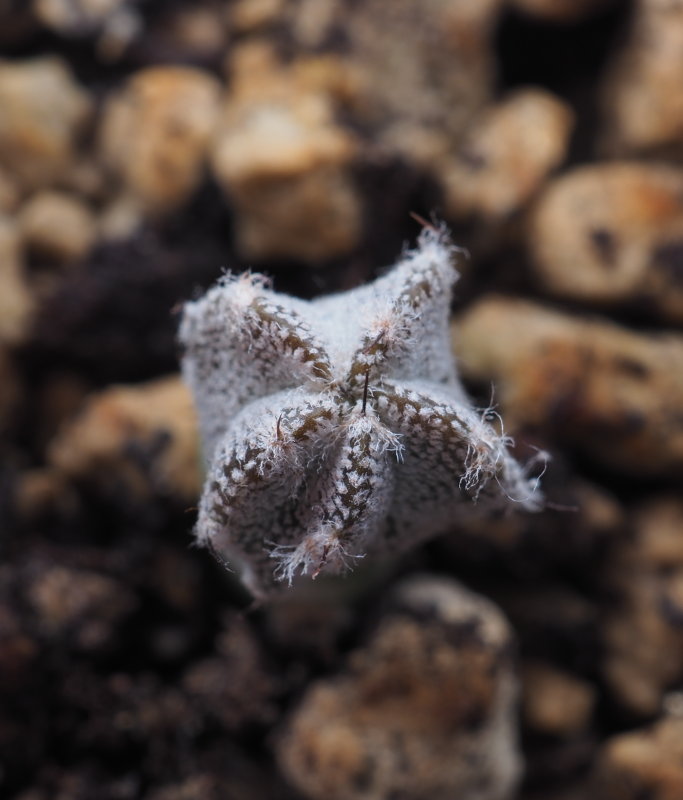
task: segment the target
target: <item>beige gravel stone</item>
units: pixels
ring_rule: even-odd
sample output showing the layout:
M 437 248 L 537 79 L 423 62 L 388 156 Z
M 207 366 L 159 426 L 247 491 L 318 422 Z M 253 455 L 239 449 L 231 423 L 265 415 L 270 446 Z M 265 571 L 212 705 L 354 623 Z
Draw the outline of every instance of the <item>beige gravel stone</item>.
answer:
M 61 263 L 75 262 L 83 258 L 95 243 L 96 237 L 96 224 L 94 216 L 87 205 L 71 194 L 49 190 L 37 193 L 22 207 L 18 219 L 20 233 L 24 247 L 34 253 Z
M 539 197 L 528 228 L 529 247 L 539 280 L 548 291 L 561 296 L 590 303 L 629 304 L 657 313 L 666 320 L 683 323 L 683 170 L 666 165 L 630 162 L 606 162 L 576 169 L 557 179 Z
M 683 717 L 666 717 L 649 727 L 614 737 L 607 742 L 600 755 L 597 778 L 594 796 L 606 800 L 679 800 L 683 795 Z
M 633 713 L 648 716 L 661 712 L 667 690 L 677 682 L 683 673 L 683 517 L 683 504 L 678 498 L 662 497 L 645 503 L 634 513 L 634 533 L 632 538 L 621 543 L 610 560 L 605 578 L 606 585 L 618 600 L 608 608 L 602 628 L 605 654 L 603 672 L 607 682 L 616 699 Z
M 681 81 L 683 70 L 683 4 L 666 0 L 637 0 L 631 22 L 630 34 L 623 43 L 621 52 L 617 55 L 603 90 L 604 149 L 611 155 L 657 150 L 663 148 L 683 153 L 683 92 Z
M 558 736 L 570 736 L 578 734 L 589 725 L 595 701 L 595 690 L 589 683 L 548 664 L 540 662 L 528 662 L 522 670 L 523 700 L 522 706 L 525 723 L 537 732 Z
M 0 165 L 12 176 L 23 189 L 33 189 L 51 184 L 68 170 L 76 149 L 78 138 L 89 115 L 91 104 L 89 97 L 75 82 L 67 66 L 61 59 L 48 57 L 16 62 L 0 61 Z
M 0 215 L 0 344 L 14 345 L 22 342 L 27 333 L 34 308 L 34 300 L 24 279 L 19 235 L 16 223 L 11 218 Z
M 119 178 L 125 190 L 130 193 L 151 213 L 162 213 L 176 208 L 188 199 L 200 181 L 210 139 L 215 123 L 220 87 L 214 77 L 198 69 L 176 66 L 159 66 L 141 70 L 132 77 L 120 92 L 109 99 L 101 122 L 100 135 L 100 148 L 102 156 L 112 173 Z
M 636 333 L 606 321 L 563 314 L 527 301 L 488 295 L 469 309 L 454 326 L 453 345 L 459 353 L 464 376 L 488 385 L 494 381 L 506 424 L 511 430 L 526 426 L 539 428 L 563 443 L 586 453 L 602 464 L 637 475 L 666 476 L 683 471 L 683 340 L 683 335 Z
M 130 387 L 111 387 L 91 397 L 82 412 L 61 430 L 48 449 L 48 465 L 67 477 L 99 486 L 123 485 L 134 495 L 145 498 L 154 493 L 169 494 L 182 502 L 193 502 L 198 495 L 200 483 L 199 452 L 195 418 L 192 401 L 186 388 L 178 376 L 173 376 Z
M 388 800 L 392 797 L 438 800 L 500 800 L 511 797 L 521 770 L 514 729 L 514 701 L 516 687 L 510 664 L 510 629 L 498 610 L 489 602 L 449 580 L 419 577 L 402 584 L 367 645 L 351 654 L 347 665 L 338 676 L 324 679 L 310 686 L 287 726 L 278 746 L 279 761 L 288 777 L 307 798 L 331 800 Z
M 484 112 L 469 131 L 450 167 L 443 177 L 447 215 L 458 217 L 473 215 L 494 219 L 507 216 L 521 208 L 539 188 L 549 173 L 562 163 L 566 155 L 574 115 L 568 106 L 548 92 L 540 89 L 529 88 L 517 91 Z
M 310 261 L 333 257 L 349 250 L 356 244 L 360 231 L 359 201 L 348 170 L 356 152 L 355 139 L 334 120 L 335 60 L 303 60 L 286 69 L 269 49 L 257 44 L 238 50 L 233 57 L 233 86 L 225 101 L 213 148 L 213 169 L 237 214 L 236 236 L 239 248 L 245 257 L 253 259 L 288 258 Z

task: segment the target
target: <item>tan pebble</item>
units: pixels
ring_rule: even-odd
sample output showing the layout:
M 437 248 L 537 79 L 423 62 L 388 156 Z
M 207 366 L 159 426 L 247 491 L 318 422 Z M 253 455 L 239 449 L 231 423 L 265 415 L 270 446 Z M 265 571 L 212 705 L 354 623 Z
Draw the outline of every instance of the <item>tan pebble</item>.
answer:
M 285 69 L 265 47 L 251 45 L 234 54 L 234 90 L 227 96 L 213 146 L 212 159 L 214 172 L 239 216 L 236 231 L 238 244 L 244 256 L 255 259 L 288 258 L 310 261 L 333 257 L 349 250 L 356 244 L 360 231 L 360 205 L 348 170 L 356 153 L 355 139 L 334 121 L 334 87 L 323 87 L 319 79 L 327 75 L 313 59 L 308 70 L 302 63 Z
M 683 718 L 665 717 L 649 727 L 611 737 L 603 747 L 599 756 L 593 796 L 608 800 L 639 800 L 646 797 L 650 800 L 679 800 L 683 795 Z
M 683 170 L 664 165 L 630 162 L 606 162 L 597 165 L 578 168 L 554 181 L 539 198 L 528 227 L 529 247 L 539 280 L 549 292 L 585 302 L 616 305 L 630 303 L 672 321 L 683 322 Z
M 91 99 L 75 82 L 66 64 L 59 58 L 41 58 L 20 62 L 0 61 L 0 163 L 23 189 L 33 189 L 49 185 L 68 171 L 75 153 L 78 139 L 91 110 Z
M 399 586 L 392 602 L 366 646 L 353 652 L 339 675 L 311 684 L 290 720 L 278 745 L 278 757 L 286 775 L 306 797 L 323 800 L 383 800 L 399 794 L 407 800 L 458 798 L 464 800 L 498 800 L 511 796 L 520 772 L 513 712 L 516 687 L 509 656 L 510 628 L 493 604 L 448 580 L 419 576 Z
M 680 156 L 683 152 L 683 86 L 680 79 L 683 69 L 683 6 L 677 2 L 664 2 L 660 0 L 638 0 L 634 5 L 630 31 L 615 58 L 603 89 L 603 148 L 609 155 L 619 155 L 666 150 Z
M 633 535 L 619 544 L 613 553 L 605 577 L 605 583 L 617 601 L 607 610 L 602 627 L 605 656 L 603 672 L 614 697 L 631 712 L 645 716 L 658 713 L 663 706 L 666 693 L 683 671 L 683 632 L 681 628 L 683 613 L 683 504 L 679 498 L 665 496 L 649 501 L 636 509 L 633 518 Z
M 147 68 L 135 74 L 122 89 L 107 102 L 100 126 L 100 151 L 108 167 L 130 193 L 151 213 L 163 213 L 176 208 L 189 198 L 201 179 L 205 157 L 214 126 L 220 87 L 212 76 L 200 70 L 187 67 L 160 66 Z
M 64 426 L 48 448 L 48 464 L 70 479 L 77 479 L 98 486 L 124 485 L 136 496 L 146 497 L 155 492 L 167 493 L 184 502 L 196 500 L 200 483 L 199 455 L 195 417 L 189 393 L 179 377 L 173 376 L 132 387 L 112 387 L 91 397 L 80 414 Z M 131 448 L 149 454 L 147 466 L 131 455 Z
M 517 91 L 501 102 L 485 111 L 470 130 L 443 177 L 445 187 L 447 214 L 458 217 L 472 215 L 494 218 L 505 217 L 520 209 L 540 187 L 549 173 L 563 162 L 566 156 L 574 115 L 568 106 L 548 92 L 530 88 Z
M 94 217 L 89 208 L 76 197 L 63 192 L 51 191 L 44 191 L 33 196 L 22 208 L 18 217 L 18 223 L 23 244 L 29 251 L 65 264 L 75 262 L 85 257 L 94 244 L 96 237 L 96 229 Z
M 634 474 L 665 475 L 683 471 L 683 418 L 679 412 L 683 403 L 683 335 L 637 333 L 606 321 L 556 312 L 528 301 L 489 295 L 470 307 L 453 329 L 453 339 L 465 377 L 487 384 L 494 380 L 506 420 L 511 429 L 527 426 L 538 428 L 565 444 L 576 448 L 614 469 Z
M 595 702 L 595 691 L 588 682 L 542 662 L 532 662 L 526 664 L 522 672 L 523 696 L 523 712 L 526 723 L 536 731 L 546 734 L 558 736 L 571 736 L 579 733 L 588 727 Z

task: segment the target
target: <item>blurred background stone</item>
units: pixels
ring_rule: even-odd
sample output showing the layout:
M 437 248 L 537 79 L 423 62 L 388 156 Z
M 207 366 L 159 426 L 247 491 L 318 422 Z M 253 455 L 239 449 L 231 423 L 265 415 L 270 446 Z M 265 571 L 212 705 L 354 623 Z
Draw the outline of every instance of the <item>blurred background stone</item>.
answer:
M 596 790 L 607 800 L 636 800 L 636 798 L 649 797 L 653 800 L 675 800 L 683 791 L 682 749 L 683 745 L 683 718 L 670 717 L 644 729 L 614 737 L 607 742 L 600 757 Z
M 250 44 L 232 54 L 233 87 L 222 110 L 213 147 L 213 166 L 217 178 L 234 204 L 238 215 L 238 246 L 247 259 L 300 259 L 311 262 L 349 252 L 357 242 L 360 230 L 360 212 L 359 201 L 348 168 L 356 151 L 355 138 L 334 121 L 334 93 L 341 65 L 331 61 L 302 60 L 289 68 L 279 62 L 267 44 Z
M 528 725 L 535 730 L 547 734 L 558 736 L 568 736 L 575 734 L 588 726 L 595 702 L 595 691 L 589 684 L 549 665 L 538 662 L 526 663 L 522 674 L 523 684 L 523 714 Z
M 98 395 L 91 397 L 80 414 L 62 429 L 48 447 L 48 465 L 69 479 L 86 482 L 94 486 L 123 481 L 131 493 L 142 496 L 157 492 L 174 497 L 181 502 L 190 502 L 196 497 L 200 484 L 199 454 L 195 418 L 189 392 L 177 376 L 156 380 L 140 387 L 113 387 Z
M 528 242 L 536 273 L 543 288 L 556 295 L 591 304 L 634 308 L 651 317 L 678 324 L 683 323 L 683 171 L 664 164 L 629 162 L 608 162 L 574 169 L 551 183 L 536 204 L 530 219 Z
M 102 119 L 100 137 L 102 157 L 115 177 L 121 181 L 124 191 L 130 192 L 149 213 L 163 213 L 182 204 L 198 186 L 216 116 L 220 86 L 212 76 L 195 69 L 170 66 L 149 68 L 139 72 L 130 79 L 123 90 L 109 100 Z
M 494 380 L 498 389 L 504 416 L 512 430 L 528 426 L 544 430 L 566 445 L 573 445 L 601 463 L 626 472 L 664 476 L 683 469 L 683 420 L 679 412 L 683 401 L 683 336 L 669 333 L 647 334 L 634 332 L 607 321 L 565 314 L 519 299 L 487 296 L 470 308 L 454 327 L 453 339 L 465 376 L 483 382 Z
M 606 611 L 602 629 L 605 653 L 604 674 L 610 688 L 624 707 L 644 718 L 661 712 L 666 691 L 677 685 L 683 669 L 683 504 L 676 497 L 660 497 L 638 508 L 634 514 L 633 537 L 619 545 L 608 568 L 606 584 L 615 595 L 615 605 Z
M 66 193 L 53 191 L 42 191 L 34 195 L 21 209 L 18 221 L 22 244 L 29 252 L 50 259 L 59 264 L 67 264 L 79 261 L 89 252 L 96 239 L 96 231 L 95 220 L 89 208 L 77 198 Z
M 516 685 L 510 659 L 510 631 L 499 611 L 489 602 L 450 581 L 424 577 L 413 579 L 397 587 L 392 603 L 365 647 L 352 653 L 340 676 L 312 685 L 289 722 L 279 746 L 279 758 L 289 778 L 310 798 L 391 798 L 398 792 L 407 799 L 428 796 L 436 800 L 454 796 L 495 800 L 512 796 L 520 771 L 513 720 Z
M 680 159 L 683 124 L 683 99 L 681 95 L 679 78 L 683 64 L 683 9 L 678 2 L 671 3 L 660 0 L 636 0 L 631 18 L 629 35 L 615 56 L 603 90 L 603 103 L 605 124 L 603 134 L 603 148 L 609 155 L 664 151 L 675 152 Z
M 506 217 L 523 207 L 544 182 L 550 172 L 560 165 L 566 156 L 573 115 L 569 107 L 547 92 L 536 89 L 524 89 L 516 92 L 497 105 L 485 111 L 469 131 L 445 178 L 445 190 L 448 213 L 455 217 L 474 215 L 494 220 Z
M 91 100 L 85 91 L 76 83 L 67 64 L 62 60 L 55 58 L 37 58 L 18 62 L 0 61 L 0 105 L 3 110 L 0 120 L 0 164 L 15 178 L 22 189 L 27 190 L 53 185 L 54 181 L 68 172 L 79 143 L 79 137 L 92 109 Z

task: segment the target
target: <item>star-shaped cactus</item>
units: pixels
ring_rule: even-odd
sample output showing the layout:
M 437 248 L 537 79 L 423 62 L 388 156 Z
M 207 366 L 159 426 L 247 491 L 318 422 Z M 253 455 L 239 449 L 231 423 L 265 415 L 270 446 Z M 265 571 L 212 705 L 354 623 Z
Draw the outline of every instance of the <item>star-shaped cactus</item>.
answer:
M 459 382 L 450 346 L 448 319 L 452 288 L 458 276 L 453 264 L 457 251 L 444 231 L 425 227 L 416 250 L 409 252 L 393 269 L 373 283 L 348 292 L 308 301 L 273 293 L 259 275 L 226 276 L 200 300 L 186 304 L 179 336 L 184 347 L 183 372 L 195 396 L 208 470 L 196 527 L 197 539 L 240 568 L 244 582 L 256 596 L 264 596 L 279 582 L 291 583 L 296 576 L 342 571 L 363 555 L 399 552 L 445 529 L 468 513 L 487 513 L 515 502 L 532 511 L 541 503 L 536 483 L 508 452 L 509 440 L 490 426 L 487 414 L 473 409 Z

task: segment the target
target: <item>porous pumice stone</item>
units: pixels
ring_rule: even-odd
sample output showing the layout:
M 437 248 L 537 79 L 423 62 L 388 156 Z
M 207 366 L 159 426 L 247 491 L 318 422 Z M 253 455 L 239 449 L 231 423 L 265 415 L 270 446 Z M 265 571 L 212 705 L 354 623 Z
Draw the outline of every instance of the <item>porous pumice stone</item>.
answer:
M 522 770 L 516 732 L 517 682 L 513 672 L 511 630 L 500 612 L 491 602 L 448 579 L 420 575 L 398 586 L 368 643 L 352 652 L 340 673 L 311 685 L 283 730 L 276 751 L 284 773 L 305 796 L 314 800 L 387 800 L 399 796 L 405 800 L 502 800 L 512 797 Z
M 489 514 L 513 507 L 534 510 L 542 504 L 536 481 L 509 455 L 508 442 L 487 420 L 488 413 L 473 409 L 458 379 L 450 346 L 448 320 L 452 287 L 457 277 L 453 262 L 457 252 L 444 230 L 425 228 L 416 250 L 408 251 L 393 269 L 370 285 L 309 302 L 271 292 L 261 276 L 227 276 L 199 300 L 185 305 L 179 337 L 184 347 L 183 374 L 195 397 L 208 469 L 196 527 L 197 540 L 241 568 L 244 582 L 257 597 L 281 583 L 290 584 L 298 574 L 340 573 L 366 555 L 395 554 L 451 527 L 453 519 Z
M 652 725 L 635 731 L 615 736 L 608 740 L 600 753 L 595 777 L 594 796 L 610 800 L 639 800 L 644 797 L 653 800 L 678 800 L 683 794 L 683 718 L 679 715 L 665 716 Z
M 92 110 L 91 100 L 86 92 L 76 83 L 67 64 L 62 59 L 49 57 L 15 61 L 0 61 L 0 165 L 15 179 L 22 190 L 31 190 L 52 185 L 55 181 L 68 173 L 76 154 L 80 136 Z
M 635 307 L 658 319 L 679 324 L 683 321 L 683 169 L 663 164 L 627 161 L 604 163 L 577 168 L 556 179 L 541 194 L 530 217 L 527 232 L 529 249 L 537 278 L 544 289 L 556 295 L 596 305 Z
M 505 219 L 521 209 L 540 188 L 549 175 L 565 159 L 575 118 L 569 107 L 548 91 L 529 87 L 514 91 L 500 101 L 489 106 L 476 118 L 457 153 L 448 163 L 443 175 L 444 197 L 448 214 L 456 218 L 478 217 L 490 221 Z
M 602 618 L 601 632 L 603 659 L 601 671 L 612 697 L 631 714 L 643 718 L 654 717 L 666 703 L 667 692 L 677 684 L 683 671 L 683 631 L 680 624 L 683 617 L 683 503 L 679 496 L 665 494 L 641 504 L 632 510 L 633 526 L 631 536 L 621 538 L 613 551 L 604 578 L 606 588 L 617 601 Z
M 602 93 L 602 150 L 609 157 L 639 154 L 661 154 L 679 161 L 682 152 L 683 104 L 680 76 L 683 69 L 683 8 L 680 3 L 663 0 L 635 0 L 631 11 L 629 31 L 623 38 L 608 70 Z
M 222 103 L 211 151 L 211 164 L 216 180 L 224 190 L 237 214 L 236 241 L 239 252 L 250 260 L 293 259 L 313 263 L 349 252 L 358 242 L 361 231 L 361 210 L 360 197 L 351 180 L 350 167 L 357 153 L 357 142 L 353 134 L 335 122 L 335 76 L 341 66 L 332 59 L 303 59 L 291 66 L 284 66 L 270 48 L 260 43 L 251 43 L 235 49 L 231 56 L 231 90 Z
M 200 183 L 219 107 L 220 84 L 211 74 L 197 68 L 174 66 L 155 66 L 140 70 L 132 75 L 122 89 L 109 98 L 102 114 L 99 133 L 99 148 L 102 161 L 106 164 L 113 179 L 120 182 L 122 192 L 135 199 L 148 214 L 157 215 L 171 212 L 187 201 Z
M 631 330 L 603 319 L 563 313 L 536 303 L 517 298 L 489 295 L 481 298 L 453 323 L 453 342 L 459 354 L 463 373 L 468 379 L 487 385 L 494 380 L 506 423 L 511 430 L 533 428 L 621 473 L 666 477 L 683 472 L 683 420 L 679 411 L 683 402 L 683 336 L 676 332 L 648 333 Z

